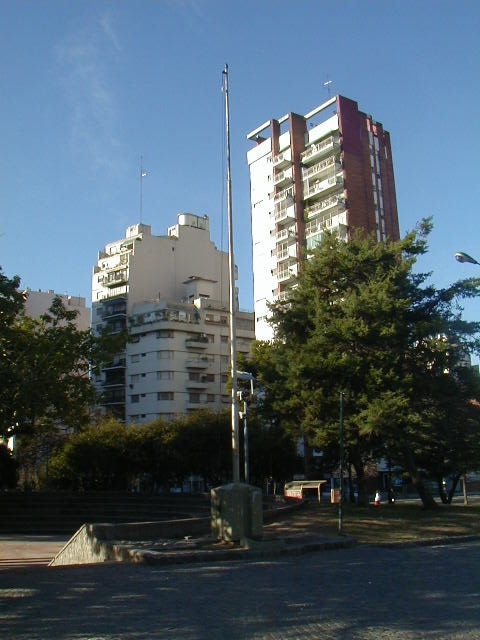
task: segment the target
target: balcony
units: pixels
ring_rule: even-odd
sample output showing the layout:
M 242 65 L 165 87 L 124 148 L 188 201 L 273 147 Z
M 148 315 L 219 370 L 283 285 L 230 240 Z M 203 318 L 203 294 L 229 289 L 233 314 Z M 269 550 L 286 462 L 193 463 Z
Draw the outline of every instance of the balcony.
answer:
M 284 282 L 291 281 L 295 279 L 298 273 L 298 264 L 294 264 L 294 265 L 286 267 L 282 265 L 282 267 L 275 270 L 274 273 L 275 274 L 278 282 Z
M 125 379 L 117 381 L 115 380 L 105 380 L 102 384 L 103 389 L 112 389 L 117 388 L 124 389 L 125 385 Z
M 294 200 L 293 193 L 293 186 L 276 193 L 274 196 L 275 209 L 279 206 L 287 206 L 293 204 Z
M 126 365 L 126 358 L 120 358 L 114 360 L 103 367 L 103 370 L 125 369 Z
M 330 170 L 330 176 L 338 172 L 341 168 L 341 164 L 337 158 L 333 157 L 330 157 L 325 160 L 318 162 L 311 166 L 302 168 L 302 179 L 304 182 L 315 177 L 318 178 L 324 173 Z
M 340 144 L 338 140 L 335 136 L 330 136 L 330 137 L 318 143 L 313 144 L 302 153 L 300 157 L 303 164 L 310 164 L 322 157 L 340 149 Z
M 308 216 L 309 219 L 315 217 L 319 214 L 328 212 L 331 215 L 345 211 L 345 201 L 343 195 L 336 194 L 322 200 L 316 202 L 305 208 L 305 212 Z
M 304 189 L 304 199 L 311 198 L 319 197 L 326 194 L 343 185 L 343 177 L 339 176 L 333 176 L 335 177 L 330 177 L 322 181 L 319 180 L 310 185 L 308 189 Z
M 275 223 L 279 224 L 295 220 L 295 209 L 292 202 L 292 205 L 281 207 L 275 207 L 274 218 Z
M 102 312 L 101 318 L 104 320 L 118 316 L 123 317 L 127 316 L 126 315 L 127 307 L 125 299 L 123 299 L 118 301 L 118 303 L 106 302 L 103 303 Z
M 203 391 L 207 388 L 207 384 L 206 380 L 202 380 L 201 379 L 197 380 L 188 380 L 186 383 L 186 389 L 193 390 Z
M 288 300 L 290 289 L 289 290 L 277 292 L 275 294 L 275 301 L 280 302 L 285 302 Z
M 274 173 L 273 182 L 274 186 L 277 187 L 284 186 L 291 183 L 293 180 L 293 172 L 292 168 L 285 169 L 287 170 L 279 171 Z
M 200 348 L 204 349 L 208 347 L 209 343 L 208 335 L 204 334 L 199 334 L 195 336 L 191 336 L 185 340 L 185 346 L 188 348 Z
M 120 269 L 122 270 L 113 271 L 109 273 L 103 279 L 101 283 L 103 286 L 111 288 L 123 285 L 128 282 L 128 275 L 126 269 Z
M 188 358 L 186 361 L 186 365 L 187 369 L 204 369 L 208 368 L 211 363 L 211 359 L 207 356 L 198 356 L 200 357 Z
M 296 247 L 294 244 L 293 246 L 277 248 L 273 253 L 273 258 L 275 256 L 278 263 L 288 261 L 296 261 L 297 256 L 296 255 Z
M 276 169 L 287 167 L 291 162 L 291 149 L 286 149 L 286 150 L 273 157 L 273 167 Z
M 296 235 L 294 230 L 289 228 L 284 228 L 278 231 L 277 231 L 275 235 L 275 239 L 276 243 L 285 242 L 292 244 L 296 242 Z
M 341 214 L 339 215 L 327 215 L 308 222 L 305 228 L 305 235 L 307 238 L 311 236 L 316 235 L 325 229 L 338 229 L 340 225 L 346 226 L 346 214 Z
M 102 400 L 102 406 L 119 405 L 125 405 L 125 389 L 111 389 L 106 391 Z

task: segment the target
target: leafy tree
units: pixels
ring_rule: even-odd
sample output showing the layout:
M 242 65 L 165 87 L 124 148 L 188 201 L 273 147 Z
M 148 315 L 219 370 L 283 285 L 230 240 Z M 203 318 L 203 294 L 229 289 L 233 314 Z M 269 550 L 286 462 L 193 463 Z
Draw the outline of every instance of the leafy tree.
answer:
M 231 476 L 232 460 L 230 429 L 230 411 L 225 411 L 217 413 L 205 410 L 200 410 L 179 418 L 175 422 L 176 433 L 174 446 L 176 454 L 176 471 L 178 482 L 192 473 L 203 477 L 207 484 L 215 486 L 224 482 Z
M 454 307 L 458 300 L 479 295 L 479 279 L 462 280 L 442 290 L 426 283 L 430 274 L 415 274 L 412 269 L 418 257 L 427 251 L 426 239 L 431 229 L 431 221 L 425 219 L 417 229 L 398 241 L 377 243 L 375 238 L 356 234 L 346 244 L 333 234 L 325 232 L 320 243 L 303 265 L 297 286 L 287 300 L 271 307 L 276 339 L 273 344 L 257 347 L 258 365 L 266 379 L 267 389 L 272 392 L 271 407 L 293 431 L 304 436 L 309 444 L 327 452 L 339 446 L 339 396 L 344 393 L 344 429 L 346 453 L 356 473 L 361 504 L 368 504 L 365 470 L 372 460 L 388 453 L 390 459 L 406 468 L 426 507 L 435 504 L 426 484 L 422 456 L 427 450 L 426 443 L 437 442 L 439 447 L 446 444 L 438 420 L 440 401 L 444 399 L 439 382 L 447 380 L 451 388 L 450 420 L 460 418 L 460 410 L 468 405 L 475 389 L 464 384 L 457 374 L 463 353 L 479 350 L 479 324 L 461 321 L 461 310 Z M 478 430 L 478 422 L 470 414 L 470 429 Z M 466 448 L 465 439 L 456 446 Z
M 127 489 L 134 475 L 138 470 L 132 444 L 135 436 L 134 429 L 130 430 L 120 423 L 113 420 L 108 420 L 100 424 L 92 426 L 70 437 L 61 451 L 51 458 L 49 468 L 50 483 L 54 486 L 84 491 L 89 490 L 98 490 Z
M 74 322 L 78 311 L 66 309 L 59 297 L 55 298 L 48 312 L 37 319 L 26 317 L 24 311 L 24 296 L 19 290 L 21 280 L 16 276 L 10 280 L 0 272 L 0 333 L 2 360 L 0 366 L 0 435 L 7 436 L 30 433 L 40 426 L 51 426 L 60 423 L 76 430 L 88 423 L 90 407 L 95 403 L 96 394 L 90 378 L 91 369 L 96 369 L 117 351 L 125 336 L 106 336 L 94 337 L 91 332 L 79 330 Z

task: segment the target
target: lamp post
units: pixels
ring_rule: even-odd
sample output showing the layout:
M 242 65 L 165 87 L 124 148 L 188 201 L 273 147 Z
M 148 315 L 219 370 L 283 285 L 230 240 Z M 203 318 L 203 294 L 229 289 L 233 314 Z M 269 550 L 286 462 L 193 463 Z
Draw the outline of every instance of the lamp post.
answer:
M 468 263 L 473 264 L 480 265 L 480 263 L 474 258 L 468 254 L 464 252 L 455 252 L 455 258 L 458 262 L 463 263 Z M 464 504 L 466 505 L 468 504 L 468 500 L 466 482 L 466 472 L 463 477 L 463 490 Z
M 343 514 L 342 510 L 343 502 L 343 460 L 344 456 L 343 427 L 343 407 L 344 393 L 340 391 L 340 430 L 339 434 L 340 454 L 340 479 L 339 496 L 338 519 L 338 532 L 341 536 L 343 525 Z
M 254 384 L 255 378 L 251 373 L 242 371 L 237 371 L 237 380 L 250 381 L 250 391 L 242 390 L 238 390 L 237 394 L 239 401 L 243 401 L 243 410 L 239 414 L 240 418 L 242 418 L 244 423 L 244 480 L 246 484 L 249 484 L 249 453 L 248 430 L 248 399 L 253 400 L 254 394 Z

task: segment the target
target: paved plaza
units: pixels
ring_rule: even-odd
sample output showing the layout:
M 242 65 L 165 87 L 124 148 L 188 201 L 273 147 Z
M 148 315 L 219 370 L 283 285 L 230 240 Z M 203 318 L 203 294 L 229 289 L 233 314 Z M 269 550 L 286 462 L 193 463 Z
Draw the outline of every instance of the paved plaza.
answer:
M 27 567 L 0 571 L 0 637 L 10 640 L 138 640 L 245 639 L 260 640 L 289 639 L 436 640 L 448 639 L 477 640 L 480 636 L 480 542 L 390 549 L 363 546 L 252 561 L 160 566 L 114 564 L 63 568 Z

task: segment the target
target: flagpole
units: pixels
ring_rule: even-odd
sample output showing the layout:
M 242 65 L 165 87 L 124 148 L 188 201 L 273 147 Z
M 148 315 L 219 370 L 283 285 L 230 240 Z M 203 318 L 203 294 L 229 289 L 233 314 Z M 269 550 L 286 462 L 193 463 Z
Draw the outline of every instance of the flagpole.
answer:
M 144 173 L 143 168 L 143 157 L 141 154 L 140 159 L 140 223 L 142 223 L 143 219 L 143 178 L 145 177 L 146 173 Z
M 233 482 L 235 483 L 240 481 L 239 436 L 239 424 L 237 390 L 236 341 L 236 306 L 235 283 L 235 268 L 233 238 L 232 201 L 230 166 L 230 137 L 229 114 L 228 75 L 228 66 L 226 63 L 223 73 L 223 88 L 225 99 L 226 150 L 227 170 L 227 191 L 228 237 L 230 280 L 230 351 L 231 377 L 231 426 L 232 448 Z

